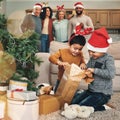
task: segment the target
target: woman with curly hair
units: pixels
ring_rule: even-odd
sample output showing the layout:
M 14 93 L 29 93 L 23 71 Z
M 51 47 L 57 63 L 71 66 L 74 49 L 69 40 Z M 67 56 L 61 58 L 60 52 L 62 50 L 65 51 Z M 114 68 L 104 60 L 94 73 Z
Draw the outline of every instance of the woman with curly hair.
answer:
M 48 7 L 43 7 L 42 11 L 40 15 L 40 16 L 42 20 L 42 27 L 41 42 L 41 52 L 49 52 L 49 45 L 50 43 L 53 39 L 53 22 L 52 18 L 53 12 L 51 8 L 47 6 Z

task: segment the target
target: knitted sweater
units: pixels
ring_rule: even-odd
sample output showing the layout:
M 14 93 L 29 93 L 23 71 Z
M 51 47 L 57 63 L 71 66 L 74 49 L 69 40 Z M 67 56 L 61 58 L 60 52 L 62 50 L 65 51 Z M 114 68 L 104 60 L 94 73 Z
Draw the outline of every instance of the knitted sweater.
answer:
M 41 31 L 42 25 L 40 17 L 34 16 L 36 15 L 29 14 L 27 15 L 26 15 L 24 19 L 22 24 L 21 25 L 22 32 L 24 32 L 28 30 L 33 30 L 37 33 L 41 35 Z
M 97 92 L 106 94 L 107 95 L 111 95 L 113 91 L 112 88 L 112 79 L 114 78 L 115 74 L 115 67 L 114 60 L 112 56 L 106 53 L 105 55 L 97 59 L 90 58 L 90 59 L 87 65 L 88 68 L 95 68 L 94 73 L 94 81 L 90 84 L 89 85 L 88 89 L 93 92 Z
M 93 28 L 94 30 L 94 27 L 92 21 L 90 17 L 83 14 L 82 15 L 78 17 L 76 16 L 75 16 L 69 20 L 68 27 L 68 38 L 70 38 L 71 34 L 72 34 L 74 29 L 77 24 L 83 23 L 84 25 L 84 29 L 88 28 L 89 27 Z
M 53 54 L 49 57 L 50 62 L 52 62 L 52 63 L 57 65 L 57 61 L 59 60 L 63 62 L 68 62 L 70 64 L 74 63 L 75 64 L 79 66 L 80 66 L 81 63 L 85 63 L 82 51 L 78 56 L 73 56 L 70 51 L 69 48 L 65 48 L 67 49 L 61 49 L 57 52 Z M 61 80 L 62 77 L 64 72 L 64 67 L 62 66 L 58 66 L 58 80 Z

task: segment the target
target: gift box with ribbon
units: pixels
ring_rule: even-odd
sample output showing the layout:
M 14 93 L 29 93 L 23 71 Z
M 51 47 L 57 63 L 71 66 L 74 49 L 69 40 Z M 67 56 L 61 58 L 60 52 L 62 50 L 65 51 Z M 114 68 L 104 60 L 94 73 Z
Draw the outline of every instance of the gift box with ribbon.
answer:
M 39 97 L 36 96 L 36 92 L 34 91 L 26 91 L 22 89 L 17 89 L 13 90 L 7 90 L 7 96 L 9 99 L 20 100 L 24 100 L 28 101 L 37 99 Z
M 28 83 L 24 81 L 25 82 L 20 81 L 10 80 L 9 86 L 9 90 L 20 89 L 27 90 L 27 87 Z

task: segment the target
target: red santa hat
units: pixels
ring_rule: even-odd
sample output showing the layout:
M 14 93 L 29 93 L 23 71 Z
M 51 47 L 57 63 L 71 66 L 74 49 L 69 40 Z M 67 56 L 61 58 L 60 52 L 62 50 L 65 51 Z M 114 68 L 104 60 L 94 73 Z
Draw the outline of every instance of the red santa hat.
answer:
M 37 7 L 42 8 L 42 4 L 38 3 L 37 3 L 32 7 L 35 8 Z
M 103 27 L 102 28 L 95 30 L 92 34 L 89 40 L 88 41 L 87 47 L 88 49 L 89 50 L 97 52 L 103 52 L 103 53 L 107 52 L 108 46 L 109 48 L 110 43 L 112 43 L 112 38 L 110 38 L 108 34 L 106 29 Z
M 78 2 L 74 4 L 74 9 L 77 7 L 83 8 L 84 10 L 84 7 L 82 3 L 83 2 Z

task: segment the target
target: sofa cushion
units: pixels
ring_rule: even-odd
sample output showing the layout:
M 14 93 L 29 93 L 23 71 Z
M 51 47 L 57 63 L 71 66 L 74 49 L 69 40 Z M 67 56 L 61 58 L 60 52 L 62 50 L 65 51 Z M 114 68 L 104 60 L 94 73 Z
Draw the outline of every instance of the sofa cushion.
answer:
M 50 44 L 50 54 L 54 53 L 60 49 L 63 48 L 67 48 L 68 47 L 68 43 L 64 43 L 55 41 L 51 41 Z
M 120 47 L 120 41 L 115 42 L 111 43 L 110 48 L 109 46 L 108 53 L 109 53 L 113 56 L 115 60 L 120 60 L 120 56 L 118 48 Z
M 37 85 L 41 83 L 48 83 L 49 84 L 50 83 L 49 79 L 50 75 L 50 64 L 49 59 L 48 59 L 50 54 L 49 53 L 45 53 L 39 52 L 41 53 L 36 53 L 37 58 L 39 58 L 43 61 L 40 65 L 39 67 L 36 63 L 35 65 L 35 69 L 38 73 L 39 71 L 39 76 L 35 81 L 35 82 Z
M 116 73 L 116 75 L 119 75 L 120 77 L 120 60 L 115 60 Z
M 113 91 L 120 91 L 120 74 L 118 77 L 117 74 L 113 80 Z
M 63 48 L 67 48 L 68 47 L 68 43 L 64 43 L 55 41 L 52 41 L 50 44 L 50 54 L 52 54 L 59 50 L 59 49 Z M 55 73 L 57 74 L 58 72 L 58 66 L 54 64 L 50 63 L 50 73 L 56 74 Z
M 68 43 L 63 43 L 55 41 L 52 41 L 50 44 L 50 54 L 54 53 L 60 49 L 62 48 L 66 48 L 69 47 Z M 83 50 L 84 57 L 85 59 L 89 59 L 88 49 L 87 49 L 86 45 L 84 46 L 82 52 Z

